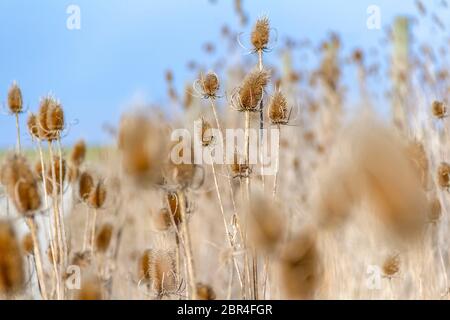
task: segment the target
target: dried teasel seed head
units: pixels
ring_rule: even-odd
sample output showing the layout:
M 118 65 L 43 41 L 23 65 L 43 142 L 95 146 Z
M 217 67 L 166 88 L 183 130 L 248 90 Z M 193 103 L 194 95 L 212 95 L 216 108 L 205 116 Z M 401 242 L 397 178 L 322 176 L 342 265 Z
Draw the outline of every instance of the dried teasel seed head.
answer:
M 78 179 L 80 175 L 80 171 L 79 167 L 76 167 L 71 165 L 70 167 L 69 165 L 67 176 L 69 183 L 75 183 Z
M 289 114 L 287 105 L 287 101 L 283 94 L 282 95 L 281 91 L 277 91 L 272 97 L 272 98 L 269 104 L 268 111 L 269 118 L 272 124 L 287 124 L 289 120 Z
M 17 114 L 22 112 L 23 105 L 22 96 L 21 90 L 16 82 L 13 82 L 8 92 L 8 107 L 11 113 Z
M 387 277 L 392 277 L 398 273 L 400 269 L 400 261 L 398 253 L 397 255 L 392 255 L 388 257 L 387 258 L 384 262 L 382 268 L 383 274 Z
M 174 292 L 177 288 L 177 280 L 175 264 L 175 260 L 172 251 L 149 249 L 143 253 L 139 261 L 139 271 L 140 279 L 145 281 L 159 296 L 161 296 L 167 293 Z
M 37 116 L 37 123 L 39 134 L 39 138 L 42 140 L 52 140 L 55 138 L 52 135 L 48 126 L 48 121 L 49 115 L 53 106 L 56 102 L 51 96 L 47 96 L 47 97 L 42 98 L 40 103 L 39 110 Z
M 213 142 L 214 138 L 211 131 L 212 131 L 212 127 L 211 127 L 210 123 L 202 118 L 201 121 L 200 140 L 202 144 L 203 147 L 208 147 Z
M 282 252 L 280 260 L 280 275 L 282 283 L 284 295 L 289 299 L 309 299 L 313 298 L 321 280 L 322 274 L 322 269 L 319 252 L 317 246 L 317 232 L 312 228 L 305 228 L 291 240 L 288 242 Z
M 77 300 L 101 300 L 103 299 L 103 295 L 102 286 L 100 280 L 95 277 L 93 277 L 93 278 L 83 282 L 80 291 L 79 291 L 77 296 Z
M 9 222 L 0 221 L 0 295 L 4 295 L 8 296 L 14 294 L 23 288 L 25 278 L 24 269 L 24 263 L 23 258 L 20 252 L 20 247 L 16 237 L 16 235 L 12 226 Z
M 450 186 L 450 166 L 448 163 L 444 162 L 443 162 L 439 165 L 438 169 L 438 173 L 437 176 L 438 184 L 441 188 L 446 189 L 448 189 Z
M 34 255 L 34 246 L 32 237 L 31 233 L 27 233 L 22 239 L 22 248 L 24 252 L 28 255 Z
M 218 77 L 215 73 L 210 72 L 205 75 L 206 76 L 201 76 L 201 86 L 203 93 L 204 96 L 208 98 L 214 98 L 217 96 L 217 92 L 219 89 L 220 85 Z
M 246 76 L 238 92 L 237 100 L 239 100 L 234 103 L 239 111 L 246 111 L 255 112 L 259 111 L 259 104 L 263 97 L 264 91 L 268 83 L 269 79 L 269 73 L 265 70 L 255 69 Z
M 25 158 L 21 155 L 14 154 L 7 157 L 2 167 L 1 174 L 1 183 L 4 185 L 8 195 L 12 200 L 18 212 L 26 216 L 32 215 L 39 209 L 41 202 L 37 183 L 34 175 Z
M 106 198 L 107 193 L 106 188 L 103 182 L 99 181 L 96 186 L 92 189 L 88 199 L 88 204 L 92 207 L 98 209 L 102 207 L 104 205 Z
M 447 108 L 445 103 L 441 101 L 434 101 L 433 100 L 431 109 L 433 116 L 434 116 L 439 119 L 441 119 L 447 116 Z
M 84 201 L 87 201 L 94 187 L 94 180 L 92 176 L 87 172 L 83 172 L 80 176 L 79 181 L 79 185 L 78 189 L 79 193 L 79 197 Z
M 214 300 L 216 299 L 216 295 L 212 287 L 206 284 L 201 283 L 197 283 L 196 287 L 197 299 L 200 300 Z
M 113 226 L 110 224 L 104 224 L 99 230 L 96 237 L 96 248 L 98 252 L 105 252 L 108 248 L 110 244 L 112 236 L 113 230 Z
M 428 218 L 429 218 L 429 222 L 434 223 L 438 222 L 442 214 L 442 209 L 441 204 L 439 198 L 435 197 L 430 201 L 430 206 Z
M 233 157 L 233 162 L 230 166 L 230 169 L 233 175 L 233 177 L 244 177 L 248 174 L 250 170 L 249 166 L 242 161 L 242 157 L 240 157 L 236 152 Z
M 60 133 L 64 128 L 64 114 L 63 109 L 60 103 L 56 101 L 51 105 L 51 106 L 48 111 L 47 116 L 47 128 L 48 126 L 50 132 L 53 136 L 58 137 Z
M 251 42 L 253 46 L 255 51 L 258 51 L 267 49 L 268 41 L 269 43 L 270 31 L 270 27 L 269 20 L 266 16 L 262 18 L 257 20 L 257 21 L 251 34 Z
M 33 139 L 34 138 L 38 139 L 39 137 L 39 130 L 37 122 L 37 118 L 35 114 L 31 113 L 30 113 L 28 118 L 27 120 L 27 124 L 28 130 Z
M 73 148 L 70 157 L 70 163 L 77 167 L 81 165 L 85 159 L 86 153 L 86 145 L 84 141 L 85 140 L 80 140 L 75 144 Z

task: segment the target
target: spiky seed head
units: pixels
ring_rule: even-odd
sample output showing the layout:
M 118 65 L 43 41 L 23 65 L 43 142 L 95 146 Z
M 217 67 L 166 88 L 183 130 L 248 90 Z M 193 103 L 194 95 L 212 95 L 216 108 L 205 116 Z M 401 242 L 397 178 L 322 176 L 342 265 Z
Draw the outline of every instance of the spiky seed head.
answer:
M 37 122 L 37 118 L 35 114 L 31 113 L 30 113 L 28 118 L 27 120 L 27 124 L 28 130 L 33 139 L 34 138 L 38 139 L 39 137 L 39 131 Z
M 74 145 L 70 158 L 72 164 L 78 167 L 82 164 L 85 158 L 86 154 L 86 145 L 84 141 L 85 140 L 80 140 Z
M 89 196 L 88 201 L 89 205 L 94 208 L 98 209 L 102 207 L 104 205 L 106 198 L 107 193 L 106 188 L 103 182 L 99 181 L 96 185 L 92 190 Z
M 175 291 L 177 286 L 177 280 L 174 255 L 173 252 L 164 250 L 159 250 L 147 249 L 141 256 L 139 263 L 139 273 L 140 279 L 150 284 L 152 289 L 160 296 Z
M 219 80 L 216 74 L 211 72 L 210 72 L 203 76 L 201 78 L 201 84 L 203 92 L 203 95 L 208 98 L 215 98 L 219 89 L 220 85 Z
M 388 257 L 387 257 L 382 266 L 383 274 L 387 277 L 392 277 L 398 273 L 400 269 L 400 260 L 398 255 L 392 255 Z
M 88 199 L 90 194 L 94 187 L 94 180 L 92 176 L 87 172 L 83 172 L 80 176 L 79 181 L 79 196 L 82 200 L 86 202 Z
M 212 127 L 211 127 L 210 123 L 202 118 L 201 121 L 201 128 L 200 133 L 201 135 L 200 140 L 202 144 L 202 146 L 206 147 L 210 145 L 213 141 L 214 138 L 211 131 L 212 131 Z
M 266 16 L 262 18 L 258 19 L 251 34 L 251 42 L 253 46 L 255 51 L 258 51 L 267 49 L 268 41 L 269 43 L 270 31 L 270 27 L 269 20 Z
M 259 111 L 259 104 L 263 96 L 264 90 L 268 83 L 269 79 L 269 73 L 265 70 L 255 69 L 246 76 L 238 92 L 238 101 L 236 102 L 237 106 L 236 107 L 241 111 L 248 111 L 255 112 Z
M 288 116 L 288 112 L 287 101 L 285 97 L 281 92 L 282 91 L 277 91 L 272 97 L 272 98 L 269 104 L 268 110 L 269 114 L 269 118 L 272 124 L 287 124 L 289 115 Z
M 439 165 L 438 170 L 438 176 L 437 174 L 438 182 L 439 186 L 444 189 L 448 189 L 450 186 L 450 166 L 448 163 L 444 162 L 443 162 Z
M 22 239 L 22 248 L 24 252 L 28 255 L 34 255 L 34 246 L 32 237 L 31 233 L 27 233 Z
M 50 96 L 47 96 L 43 98 L 42 97 L 39 108 L 38 115 L 37 114 L 38 119 L 37 123 L 39 132 L 39 136 L 41 140 L 51 140 L 52 136 L 49 128 L 47 119 L 49 118 L 50 111 L 54 104 L 56 103 L 54 99 Z
M 54 103 L 50 106 L 52 107 L 48 110 L 47 119 L 47 126 L 52 136 L 55 139 L 59 136 L 61 132 L 64 128 L 64 114 L 63 109 L 60 103 L 56 101 L 54 101 Z
M 211 286 L 201 283 L 197 283 L 196 287 L 197 297 L 198 300 L 214 300 L 216 299 L 216 295 L 214 291 Z
M 100 229 L 97 234 L 96 239 L 96 247 L 98 252 L 105 252 L 108 248 L 110 244 L 112 236 L 113 228 L 111 224 L 104 224 Z
M 8 107 L 11 113 L 17 114 L 22 112 L 23 107 L 22 94 L 21 90 L 17 83 L 15 81 L 11 86 L 8 92 Z
M 0 295 L 4 295 L 8 296 L 20 291 L 23 287 L 25 278 L 24 271 L 24 265 L 23 258 L 20 252 L 20 247 L 13 228 L 11 224 L 4 221 L 0 221 Z
M 432 104 L 432 113 L 436 118 L 441 119 L 447 116 L 447 108 L 446 104 L 442 101 L 433 101 Z

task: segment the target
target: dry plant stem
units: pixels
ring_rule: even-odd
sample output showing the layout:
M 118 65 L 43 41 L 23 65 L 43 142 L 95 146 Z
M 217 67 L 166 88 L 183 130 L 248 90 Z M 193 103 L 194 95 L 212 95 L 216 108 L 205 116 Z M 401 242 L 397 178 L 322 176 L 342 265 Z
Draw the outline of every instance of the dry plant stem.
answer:
M 177 191 L 178 200 L 178 204 L 180 207 L 180 214 L 181 216 L 185 247 L 186 263 L 187 270 L 189 279 L 189 284 L 190 288 L 189 297 L 192 301 L 197 299 L 195 274 L 191 243 L 190 234 L 188 228 L 186 213 L 186 205 L 185 196 L 183 191 Z
M 64 259 L 62 239 L 62 233 L 60 221 L 60 217 L 58 205 L 58 198 L 56 186 L 56 175 L 54 161 L 53 149 L 51 140 L 48 143 L 49 149 L 49 153 L 52 176 L 53 210 L 54 221 L 57 235 L 54 236 L 57 238 L 57 243 L 56 250 L 59 255 L 60 262 L 59 267 L 58 288 L 59 288 L 58 293 L 58 299 L 63 299 L 63 295 L 64 290 L 62 287 L 62 275 L 64 267 L 63 266 Z M 55 256 L 53 256 L 55 261 Z
M 83 252 L 85 252 L 87 248 L 88 240 L 88 236 L 90 228 L 90 209 L 91 208 L 87 207 L 86 214 L 86 218 L 84 230 L 83 243 Z
M 261 171 L 262 187 L 264 191 L 265 188 L 265 176 L 264 172 L 263 151 L 262 146 L 263 140 L 264 120 L 264 113 L 263 102 L 261 99 L 260 106 L 260 129 L 259 134 L 260 138 L 259 155 L 260 159 Z M 264 70 L 263 69 L 262 50 L 258 50 L 258 66 L 260 71 Z
M 278 179 L 279 167 L 280 142 L 280 136 L 281 132 L 280 125 L 277 125 L 278 134 L 277 143 L 277 153 L 275 171 L 274 181 L 273 190 L 273 199 L 275 199 L 277 190 Z
M 46 300 L 48 299 L 43 268 L 42 257 L 37 234 L 37 230 L 36 223 L 33 217 L 27 217 L 26 222 L 30 230 L 31 235 L 33 242 L 35 262 L 40 291 L 43 299 Z
M 91 252 L 94 252 L 95 234 L 96 228 L 97 213 L 97 209 L 95 208 L 94 208 L 92 223 L 91 233 L 90 242 L 90 248 Z
M 20 153 L 21 153 L 21 149 L 20 132 L 19 117 L 19 113 L 15 113 L 16 126 L 17 134 L 17 152 Z
M 57 142 L 58 148 L 58 154 L 60 163 L 59 164 L 59 174 L 60 182 L 59 180 L 60 190 L 60 208 L 61 220 L 62 238 L 63 244 L 64 266 L 66 265 L 67 257 L 68 254 L 67 241 L 65 229 L 64 200 L 64 195 L 63 174 L 63 166 L 62 149 L 60 135 L 59 133 L 58 136 Z

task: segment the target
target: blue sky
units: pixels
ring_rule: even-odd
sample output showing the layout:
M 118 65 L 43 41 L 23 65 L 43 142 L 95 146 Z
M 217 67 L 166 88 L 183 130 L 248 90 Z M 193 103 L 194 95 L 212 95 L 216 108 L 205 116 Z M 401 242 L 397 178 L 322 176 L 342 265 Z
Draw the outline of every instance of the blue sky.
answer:
M 187 62 L 195 57 L 206 58 L 201 46 L 206 42 L 219 38 L 221 25 L 228 24 L 235 30 L 249 31 L 240 27 L 231 0 L 217 0 L 212 4 L 206 0 L 183 1 L 179 0 L 150 1 L 146 0 L 0 0 L 0 101 L 6 101 L 7 90 L 13 80 L 17 80 L 22 88 L 25 103 L 33 111 L 37 109 L 39 98 L 52 91 L 63 103 L 68 121 L 77 122 L 65 139 L 67 145 L 81 137 L 95 144 L 107 142 L 108 138 L 101 128 L 104 123 L 117 123 L 120 115 L 133 100 L 138 99 L 148 102 L 164 103 L 166 92 L 164 73 L 167 68 L 174 70 L 177 84 L 180 88 L 189 75 L 185 67 Z M 366 28 L 366 8 L 373 3 L 381 8 L 382 25 L 390 24 L 397 14 L 409 15 L 416 12 L 413 0 L 347 0 L 343 1 L 329 0 L 243 0 L 243 6 L 251 22 L 263 14 L 267 14 L 280 35 L 289 35 L 296 38 L 308 38 L 318 42 L 331 30 L 339 32 L 346 48 L 359 46 L 368 47 L 375 45 L 382 36 L 382 31 L 371 31 Z M 12 147 L 14 139 L 14 121 L 10 116 L 0 114 L 0 147 Z M 81 8 L 81 30 L 70 30 L 66 28 L 67 8 L 72 3 Z M 431 0 L 425 2 L 440 2 Z

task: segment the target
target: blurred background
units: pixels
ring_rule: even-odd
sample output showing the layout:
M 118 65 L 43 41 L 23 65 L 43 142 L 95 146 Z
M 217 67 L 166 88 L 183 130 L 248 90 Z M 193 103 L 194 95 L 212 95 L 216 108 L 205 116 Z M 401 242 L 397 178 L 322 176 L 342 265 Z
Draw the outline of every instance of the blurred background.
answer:
M 117 123 L 123 111 L 133 105 L 157 105 L 169 115 L 180 110 L 185 90 L 198 76 L 198 70 L 224 72 L 232 65 L 243 64 L 249 58 L 248 39 L 254 21 L 263 15 L 268 15 L 277 38 L 272 44 L 271 53 L 265 55 L 271 64 L 279 66 L 283 63 L 282 52 L 285 47 L 291 48 L 290 60 L 293 70 L 314 69 L 320 62 L 318 51 L 324 40 L 337 35 L 340 41 L 339 58 L 342 64 L 348 63 L 356 49 L 365 51 L 365 67 L 374 74 L 369 85 L 372 102 L 381 113 L 388 113 L 386 93 L 390 79 L 388 75 L 393 49 L 389 36 L 397 16 L 408 17 L 408 57 L 420 52 L 423 41 L 437 50 L 449 46 L 444 23 L 450 17 L 447 2 L 440 0 L 427 0 L 425 8 L 420 2 L 412 0 L 393 1 L 387 0 L 348 0 L 344 2 L 329 0 L 306 1 L 278 0 L 209 0 L 182 1 L 176 0 L 157 1 L 135 0 L 124 1 L 114 0 L 58 0 L 1 0 L 0 5 L 0 101 L 5 105 L 8 88 L 16 80 L 22 89 L 25 104 L 31 112 L 37 110 L 40 98 L 49 93 L 54 94 L 63 104 L 70 132 L 64 139 L 64 145 L 70 145 L 81 137 L 92 145 L 104 145 L 112 141 L 108 130 Z M 348 109 L 359 102 L 357 69 L 342 67 L 342 81 L 346 91 L 344 104 Z M 0 149 L 12 148 L 15 135 L 15 120 L 4 110 L 0 118 Z M 367 22 L 371 15 L 367 10 L 373 4 L 380 9 L 380 28 L 368 29 Z M 80 28 L 67 28 L 68 19 L 73 19 L 73 6 L 79 9 Z M 25 145 L 32 145 L 25 131 L 22 135 Z M 299 94 L 297 103 L 301 106 L 304 102 Z M 25 124 L 27 116 L 23 115 L 20 120 Z M 244 47 L 238 45 L 238 36 Z

